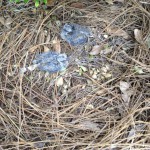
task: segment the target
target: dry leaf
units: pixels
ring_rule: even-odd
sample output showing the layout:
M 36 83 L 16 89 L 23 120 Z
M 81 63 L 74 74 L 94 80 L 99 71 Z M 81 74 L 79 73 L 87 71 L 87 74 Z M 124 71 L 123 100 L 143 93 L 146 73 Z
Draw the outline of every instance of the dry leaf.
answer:
M 51 50 L 46 46 L 44 46 L 44 52 L 47 52 Z
M 8 28 L 10 28 L 10 25 L 13 21 L 11 17 L 10 19 L 10 17 L 5 20 L 5 18 L 4 17 L 0 17 L 0 23 L 1 23 Z
M 149 35 L 146 40 L 146 45 L 147 43 L 148 48 L 150 48 L 150 35 Z
M 120 81 L 120 89 L 122 93 L 122 98 L 126 104 L 128 104 L 130 100 L 131 95 L 133 94 L 133 90 L 128 89 L 130 88 L 130 87 L 129 83 L 122 81 Z
M 122 93 L 122 98 L 127 105 L 129 104 L 131 95 L 133 94 L 133 90 L 129 90 L 129 88 L 126 92 L 125 90 L 123 94 Z
M 121 96 L 122 96 L 122 98 L 126 104 L 128 104 L 130 100 L 130 94 L 129 96 L 128 92 L 124 92 Z
M 110 34 L 114 35 L 115 36 L 120 36 L 124 38 L 124 39 L 128 39 L 129 37 L 128 33 L 121 29 L 114 27 L 107 27 L 107 33 Z
M 112 52 L 113 51 L 113 47 L 112 46 L 107 48 L 106 48 L 103 50 L 101 50 L 100 54 L 102 54 L 106 55 Z
M 34 46 L 30 48 L 29 47 L 29 52 L 31 52 L 31 53 L 35 51 L 39 46 L 40 45 L 35 45 L 37 46 Z
M 38 39 L 38 43 L 44 43 L 45 41 L 45 35 L 44 30 L 40 30 L 42 31 L 39 33 Z
M 60 40 L 56 37 L 55 37 L 53 41 L 52 40 L 54 50 L 59 53 L 61 52 Z
M 85 72 L 89 70 L 84 66 L 79 66 L 79 68 L 81 68 L 83 72 Z
M 51 37 L 49 33 L 46 37 L 46 43 L 49 43 Z
M 111 0 L 105 0 L 107 3 L 113 5 L 113 1 Z
M 61 77 L 57 79 L 56 84 L 58 87 L 63 85 L 63 78 Z
M 85 5 L 84 4 L 79 2 L 74 2 L 76 3 L 73 3 L 69 6 L 81 9 L 85 7 Z
M 94 106 L 92 104 L 88 104 L 86 107 L 86 109 L 90 109 L 88 110 L 94 109 Z
M 32 10 L 31 10 L 33 14 L 36 14 L 37 10 L 37 8 L 32 8 Z
M 104 49 L 103 45 L 99 46 L 101 45 L 97 45 L 93 46 L 93 47 L 90 53 L 88 54 L 93 55 L 98 55 L 102 49 Z
M 99 95 L 105 94 L 107 90 L 103 89 L 98 91 L 97 90 L 96 94 Z
M 126 93 L 126 92 L 129 88 L 130 86 L 127 82 L 121 81 L 120 82 L 120 91 L 121 89 L 122 93 Z
M 55 1 L 57 0 L 47 0 L 47 6 L 53 6 Z
M 135 137 L 136 133 L 135 129 L 131 129 L 129 132 L 127 139 L 128 142 Z
M 0 17 L 0 23 L 4 25 L 5 25 L 5 21 L 4 17 Z
M 111 73 L 106 73 L 102 75 L 106 78 L 108 78 L 112 77 L 112 74 Z
M 134 35 L 137 42 L 142 43 L 143 43 L 143 39 L 141 31 L 138 29 L 134 29 Z
M 137 66 L 135 66 L 134 69 L 137 74 L 143 74 L 144 72 L 142 68 Z
M 9 25 L 13 22 L 12 17 L 11 19 L 10 17 L 5 20 L 5 25 Z
M 90 121 L 85 121 L 80 123 L 76 126 L 80 129 L 83 130 L 97 131 L 99 131 L 98 124 Z

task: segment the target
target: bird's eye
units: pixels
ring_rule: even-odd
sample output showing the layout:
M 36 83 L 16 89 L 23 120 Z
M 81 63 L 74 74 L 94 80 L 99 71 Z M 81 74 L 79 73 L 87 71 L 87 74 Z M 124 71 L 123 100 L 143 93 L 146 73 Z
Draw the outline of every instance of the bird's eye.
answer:
M 64 30 L 68 32 L 69 33 L 73 31 L 73 27 L 72 26 L 68 24 L 69 25 L 65 25 Z

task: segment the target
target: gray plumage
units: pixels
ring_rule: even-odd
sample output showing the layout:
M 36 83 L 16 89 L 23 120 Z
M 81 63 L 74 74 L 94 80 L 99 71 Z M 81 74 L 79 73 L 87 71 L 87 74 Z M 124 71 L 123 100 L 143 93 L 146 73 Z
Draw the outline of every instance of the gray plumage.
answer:
M 74 23 L 69 23 L 71 24 L 66 23 L 63 27 L 61 31 L 61 38 L 63 39 L 71 45 L 74 46 L 82 45 L 88 42 L 88 39 L 92 34 L 90 30 L 90 28 L 79 25 Z
M 54 72 L 62 71 L 66 69 L 68 65 L 68 59 L 66 54 L 61 54 L 51 51 L 49 52 L 45 52 L 38 55 L 36 57 L 33 61 L 34 66 L 36 64 L 38 65 L 36 66 L 40 69 L 38 70 L 45 71 L 51 73 L 56 73 Z

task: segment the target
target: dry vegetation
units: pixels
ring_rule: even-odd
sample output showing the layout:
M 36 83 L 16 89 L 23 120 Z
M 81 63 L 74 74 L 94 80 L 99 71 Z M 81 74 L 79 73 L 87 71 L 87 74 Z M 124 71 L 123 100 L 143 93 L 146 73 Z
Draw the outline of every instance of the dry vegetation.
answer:
M 1 7 L 0 40 L 0 138 L 0 149 L 27 149 L 55 149 L 72 150 L 76 149 L 93 150 L 118 150 L 122 149 L 127 150 L 131 149 L 142 150 L 150 150 L 150 64 L 150 51 L 146 43 L 146 39 L 150 36 L 150 3 L 147 1 L 138 1 L 130 0 L 123 3 L 116 3 L 112 5 L 102 1 L 83 0 L 79 2 L 69 1 L 62 1 L 54 6 L 45 11 L 42 7 L 35 10 L 34 6 L 29 4 L 25 8 L 23 4 L 16 5 L 9 3 Z M 44 51 L 44 46 L 53 49 L 53 40 L 57 37 L 60 39 L 61 53 L 65 53 L 74 58 L 65 72 L 48 75 L 36 69 L 31 72 L 27 72 L 22 75 L 19 72 L 20 68 L 31 65 L 33 59 L 37 53 Z M 67 22 L 73 22 L 93 28 L 96 35 L 94 39 L 96 45 L 107 44 L 108 40 L 111 44 L 111 52 L 104 54 L 95 54 L 92 58 L 88 56 L 93 46 L 87 44 L 85 47 L 72 47 L 60 38 L 60 30 L 62 25 Z M 120 42 L 116 47 L 112 42 L 115 38 L 124 40 L 124 34 L 130 36 L 129 40 L 126 40 L 124 48 Z M 100 41 L 98 35 L 109 35 L 107 40 Z M 121 33 L 114 33 L 114 28 L 118 28 Z M 102 69 L 105 73 L 108 72 L 107 76 L 101 76 Z M 58 78 L 64 81 L 58 84 Z M 95 76 L 92 75 L 95 70 Z

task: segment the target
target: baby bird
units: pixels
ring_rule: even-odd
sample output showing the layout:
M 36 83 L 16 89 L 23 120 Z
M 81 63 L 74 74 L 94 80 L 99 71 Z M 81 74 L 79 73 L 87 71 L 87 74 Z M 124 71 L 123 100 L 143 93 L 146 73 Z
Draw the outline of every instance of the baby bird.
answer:
M 61 31 L 61 38 L 63 39 L 71 45 L 74 46 L 82 45 L 88 42 L 88 39 L 92 34 L 89 28 L 87 27 L 86 27 L 73 23 L 70 24 L 66 23 L 63 27 Z
M 59 54 L 55 52 L 51 51 L 47 52 L 45 52 L 38 55 L 36 57 L 33 61 L 33 64 L 37 66 L 38 69 L 39 67 L 39 70 L 44 71 L 51 73 L 55 73 L 59 71 L 63 71 L 67 68 L 68 64 L 68 58 L 66 54 Z

